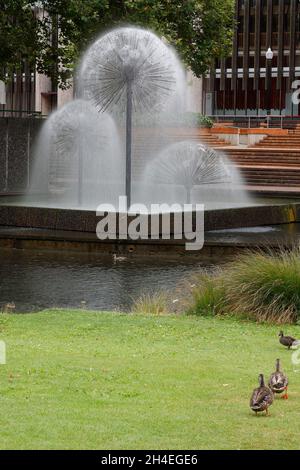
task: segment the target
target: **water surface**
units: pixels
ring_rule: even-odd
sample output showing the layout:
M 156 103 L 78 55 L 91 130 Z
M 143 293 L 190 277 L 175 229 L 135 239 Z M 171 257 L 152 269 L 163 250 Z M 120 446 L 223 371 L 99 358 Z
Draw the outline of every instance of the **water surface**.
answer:
M 31 312 L 53 307 L 66 308 L 80 308 L 84 301 L 88 309 L 128 311 L 134 298 L 145 292 L 151 292 L 161 290 L 174 291 L 177 285 L 190 277 L 195 273 L 212 267 L 214 263 L 208 264 L 199 261 L 185 260 L 179 258 L 137 257 L 118 260 L 114 260 L 112 256 L 106 255 L 85 254 L 50 251 L 39 252 L 30 250 L 0 249 L 0 307 L 9 302 L 15 302 L 17 312 Z

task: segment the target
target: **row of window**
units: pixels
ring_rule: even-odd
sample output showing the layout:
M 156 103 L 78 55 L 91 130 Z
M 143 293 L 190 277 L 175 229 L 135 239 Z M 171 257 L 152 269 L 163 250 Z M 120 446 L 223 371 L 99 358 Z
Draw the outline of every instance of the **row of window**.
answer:
M 283 17 L 284 45 L 288 47 L 290 43 L 291 22 L 295 21 L 296 42 L 300 46 L 300 2 L 297 0 L 296 5 L 296 15 L 291 15 L 291 0 L 272 0 L 271 4 L 272 18 L 269 22 L 272 32 L 272 43 L 271 45 L 273 48 L 278 46 L 279 36 L 279 2 L 284 1 Z M 243 49 L 244 43 L 245 22 L 247 24 L 249 33 L 250 47 L 254 47 L 254 42 L 256 23 L 256 0 L 249 0 L 249 13 L 248 18 L 245 18 L 245 14 L 246 10 L 245 5 L 245 0 L 237 0 L 239 5 L 238 6 L 238 47 Z M 261 0 L 261 4 L 259 20 L 259 27 L 261 43 L 262 47 L 270 46 L 266 44 L 266 35 L 268 27 L 268 0 Z

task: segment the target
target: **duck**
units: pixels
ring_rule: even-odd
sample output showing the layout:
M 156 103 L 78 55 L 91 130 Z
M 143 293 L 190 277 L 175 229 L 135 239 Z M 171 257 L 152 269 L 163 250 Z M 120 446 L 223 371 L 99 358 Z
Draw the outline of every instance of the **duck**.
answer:
M 300 341 L 290 336 L 284 336 L 283 330 L 282 332 L 281 330 L 278 336 L 279 336 L 279 342 L 284 346 L 288 347 L 289 350 L 293 345 L 293 347 L 298 346 L 300 345 Z
M 14 312 L 14 311 L 16 307 L 16 306 L 14 302 L 12 302 L 5 304 L 2 308 L 2 313 L 10 313 Z
M 274 394 L 280 394 L 284 392 L 286 393 L 281 397 L 284 399 L 288 399 L 288 392 L 287 394 L 288 386 L 288 377 L 281 371 L 280 370 L 280 359 L 277 359 L 275 365 L 275 372 L 272 373 L 269 380 L 268 385 Z
M 274 397 L 271 389 L 265 385 L 264 376 L 263 374 L 260 374 L 258 378 L 259 384 L 258 388 L 254 389 L 250 401 L 250 408 L 255 412 L 256 416 L 258 412 L 266 412 L 266 416 L 270 415 L 269 414 L 268 408 L 272 405 Z
M 127 261 L 125 260 L 128 259 L 124 256 L 118 256 L 117 254 L 113 254 L 113 259 L 114 263 L 119 262 Z

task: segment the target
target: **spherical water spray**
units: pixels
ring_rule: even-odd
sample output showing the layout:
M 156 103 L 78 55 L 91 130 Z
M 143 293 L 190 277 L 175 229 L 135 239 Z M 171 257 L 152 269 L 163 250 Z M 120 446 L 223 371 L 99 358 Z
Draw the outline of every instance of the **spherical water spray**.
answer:
M 169 146 L 161 152 L 159 156 L 150 163 L 146 169 L 146 181 L 151 184 L 174 185 L 183 186 L 186 190 L 186 203 L 191 203 L 191 194 L 194 186 L 214 184 L 223 184 L 234 183 L 234 173 L 228 160 L 221 154 L 203 145 L 188 141 L 182 141 Z
M 125 110 L 126 114 L 126 191 L 128 207 L 131 202 L 131 171 L 132 149 L 132 111 L 150 112 L 161 111 L 170 97 L 176 90 L 176 56 L 159 38 L 149 31 L 131 27 L 117 29 L 106 34 L 92 45 L 84 57 L 80 71 L 80 80 L 82 93 L 85 98 L 91 100 L 96 107 L 101 111 L 113 110 L 115 106 Z

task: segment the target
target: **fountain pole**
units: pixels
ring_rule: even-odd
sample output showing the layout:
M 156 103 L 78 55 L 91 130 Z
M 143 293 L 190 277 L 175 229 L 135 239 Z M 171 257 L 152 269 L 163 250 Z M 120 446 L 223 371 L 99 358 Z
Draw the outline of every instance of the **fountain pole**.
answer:
M 186 188 L 187 198 L 186 203 L 189 204 L 191 203 L 191 192 L 192 188 L 187 186 Z
M 127 209 L 129 209 L 131 204 L 131 166 L 132 154 L 132 79 L 128 79 L 127 84 L 127 95 L 126 118 L 126 189 L 127 205 Z
M 82 206 L 82 202 L 83 182 L 83 156 L 81 139 L 80 138 L 79 145 L 78 165 L 78 205 L 81 206 Z

